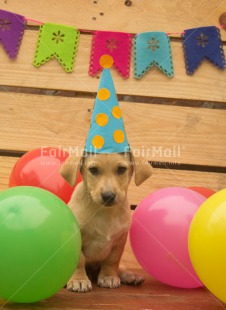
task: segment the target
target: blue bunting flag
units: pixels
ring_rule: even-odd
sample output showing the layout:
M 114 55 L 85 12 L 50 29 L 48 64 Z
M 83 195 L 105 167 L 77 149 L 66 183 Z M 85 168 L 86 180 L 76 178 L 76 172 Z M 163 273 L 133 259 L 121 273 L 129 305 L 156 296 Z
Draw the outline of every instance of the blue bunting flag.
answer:
M 183 44 L 186 67 L 187 74 L 192 75 L 201 63 L 204 58 L 208 60 L 219 68 L 224 70 L 225 66 L 225 57 L 219 29 L 214 26 L 207 27 L 202 27 L 185 30 L 185 34 L 183 36 Z
M 139 34 L 135 37 L 133 53 L 134 53 L 134 77 L 138 79 L 142 77 L 152 66 L 156 66 L 165 73 L 168 77 L 172 77 L 174 74 L 171 51 L 170 42 L 169 38 L 165 32 L 145 32 Z

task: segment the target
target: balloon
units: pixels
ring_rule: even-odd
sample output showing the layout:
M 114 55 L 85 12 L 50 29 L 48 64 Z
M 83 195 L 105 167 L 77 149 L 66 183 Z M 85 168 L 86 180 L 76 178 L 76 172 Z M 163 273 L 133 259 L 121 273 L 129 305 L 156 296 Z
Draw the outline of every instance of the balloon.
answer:
M 211 189 L 206 188 L 202 187 L 189 187 L 189 189 L 193 190 L 199 193 L 205 197 L 208 198 L 214 194 L 216 194 L 214 193 L 216 192 Z
M 11 301 L 21 303 L 29 303 L 36 302 L 49 297 L 54 294 L 66 284 L 76 267 L 79 259 L 81 248 L 81 240 L 80 231 L 76 219 L 65 203 L 53 194 L 45 190 L 35 187 L 19 186 L 0 192 L 0 245 L 1 249 L 0 260 L 0 298 Z
M 46 147 L 41 148 L 30 151 L 21 157 L 16 163 L 11 173 L 9 183 L 9 187 L 18 186 L 33 186 L 42 188 L 47 190 L 53 193 L 63 200 L 67 204 L 74 190 L 62 177 L 59 172 L 60 167 L 70 154 L 65 151 L 58 148 Z M 76 184 L 81 181 L 81 175 L 79 175 L 78 179 Z
M 205 199 L 202 195 L 185 188 L 173 187 L 169 187 L 154 192 L 144 199 L 134 212 L 130 232 L 131 245 L 134 253 L 139 263 L 147 272 L 158 280 L 169 285 L 182 288 L 193 288 L 203 286 L 195 273 L 190 260 L 188 250 L 188 232 L 191 221 L 196 211 Z
M 218 298 L 225 303 L 226 301 L 226 294 L 225 290 L 226 284 L 226 189 L 223 189 L 212 196 L 203 203 L 197 212 L 192 221 L 189 233 L 189 252 L 193 266 L 204 285 Z

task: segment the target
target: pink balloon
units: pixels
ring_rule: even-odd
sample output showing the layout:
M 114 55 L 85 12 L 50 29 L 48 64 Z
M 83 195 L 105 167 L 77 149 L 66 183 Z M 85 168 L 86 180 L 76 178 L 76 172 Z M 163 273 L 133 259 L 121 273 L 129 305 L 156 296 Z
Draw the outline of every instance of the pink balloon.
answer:
M 169 285 L 182 288 L 195 288 L 203 285 L 198 278 L 193 268 L 189 257 L 188 246 L 188 234 L 191 221 L 197 210 L 206 199 L 205 197 L 196 192 L 186 188 L 174 187 L 169 187 L 154 192 L 145 198 L 135 210 L 130 231 L 131 246 L 136 257 L 141 266 L 151 275 L 158 280 Z

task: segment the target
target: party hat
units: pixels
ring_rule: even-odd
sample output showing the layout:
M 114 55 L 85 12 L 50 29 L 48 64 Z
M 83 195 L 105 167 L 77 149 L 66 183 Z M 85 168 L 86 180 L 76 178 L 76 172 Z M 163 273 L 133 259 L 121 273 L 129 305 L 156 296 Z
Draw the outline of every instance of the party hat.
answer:
M 105 153 L 103 154 L 128 152 L 130 149 L 127 138 L 122 117 L 121 110 L 119 106 L 113 81 L 109 68 L 113 65 L 113 60 L 111 56 L 107 55 L 103 55 L 100 59 L 100 64 L 104 69 L 101 78 L 95 102 L 92 116 L 90 129 L 88 133 L 85 148 L 85 152 L 96 153 Z

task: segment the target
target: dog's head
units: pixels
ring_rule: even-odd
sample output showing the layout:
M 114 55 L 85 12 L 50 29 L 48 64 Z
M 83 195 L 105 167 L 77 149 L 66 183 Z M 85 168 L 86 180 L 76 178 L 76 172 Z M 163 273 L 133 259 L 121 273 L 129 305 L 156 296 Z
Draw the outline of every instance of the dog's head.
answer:
M 79 169 L 81 172 L 84 184 L 92 199 L 96 204 L 104 206 L 111 206 L 122 203 L 125 199 L 129 183 L 134 171 L 136 185 L 138 186 L 152 174 L 152 168 L 149 163 L 142 158 L 133 157 L 132 153 L 100 154 L 95 154 L 86 153 L 79 159 L 76 157 L 69 157 L 62 166 L 60 170 L 60 173 L 71 186 L 74 186 L 76 181 Z

